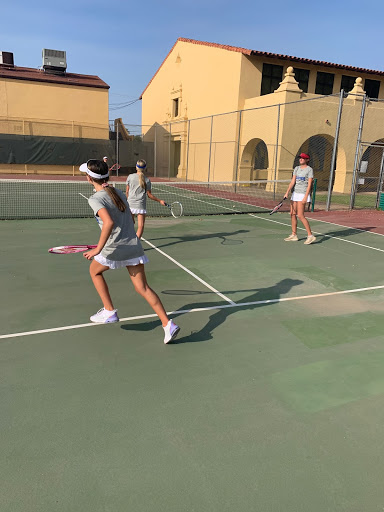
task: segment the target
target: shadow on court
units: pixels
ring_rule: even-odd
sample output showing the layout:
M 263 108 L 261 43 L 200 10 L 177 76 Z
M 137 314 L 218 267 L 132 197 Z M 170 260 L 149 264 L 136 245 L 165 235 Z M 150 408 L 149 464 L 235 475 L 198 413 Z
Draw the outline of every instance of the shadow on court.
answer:
M 351 236 L 356 235 L 362 234 L 362 231 L 351 228 L 347 228 L 349 229 L 330 231 L 325 233 L 319 234 L 314 233 L 317 239 L 315 243 L 312 245 L 323 243 L 329 241 L 329 239 L 333 237 L 346 238 Z M 362 228 L 368 231 L 375 228 L 369 227 Z
M 161 245 L 156 244 L 158 248 L 162 248 L 174 245 L 179 243 L 190 242 L 202 241 L 216 238 L 221 240 L 221 245 L 239 245 L 243 243 L 243 240 L 230 238 L 230 237 L 246 233 L 249 233 L 249 230 L 238 230 L 231 232 L 223 232 L 206 234 L 192 235 L 182 235 L 175 237 L 169 236 L 157 238 L 153 238 L 147 239 L 151 242 L 156 242 L 160 240 L 172 240 L 168 242 Z M 152 248 L 145 248 L 146 252 L 154 249 Z
M 270 306 L 276 303 L 247 304 L 247 303 L 271 300 L 279 300 L 281 296 L 289 292 L 295 286 L 303 284 L 303 281 L 294 279 L 283 279 L 271 287 L 249 290 L 251 293 L 247 296 L 236 306 L 215 310 L 209 318 L 207 324 L 197 331 L 193 331 L 188 335 L 175 340 L 173 344 L 197 342 L 207 341 L 213 338 L 212 333 L 218 326 L 224 323 L 229 316 L 240 310 L 252 310 L 261 307 Z M 159 327 L 159 320 L 158 319 L 143 323 L 129 323 L 121 326 L 122 329 L 133 331 L 149 331 Z M 223 306 L 223 302 L 210 301 L 208 302 L 200 302 L 190 303 L 183 306 L 183 311 L 198 308 L 207 308 L 217 306 Z M 163 292 L 169 294 L 173 293 L 181 295 L 184 290 L 175 290 Z M 173 319 L 185 314 L 184 312 L 180 313 L 176 311 L 172 316 Z M 213 293 L 215 292 L 192 292 L 198 294 Z M 191 292 L 186 291 L 189 296 Z

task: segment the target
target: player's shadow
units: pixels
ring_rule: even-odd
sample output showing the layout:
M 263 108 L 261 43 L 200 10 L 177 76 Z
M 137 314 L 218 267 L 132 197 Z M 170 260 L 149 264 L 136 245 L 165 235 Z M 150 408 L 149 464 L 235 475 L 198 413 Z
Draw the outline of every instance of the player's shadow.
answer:
M 234 306 L 225 302 L 210 301 L 204 302 L 195 302 L 184 305 L 180 314 L 176 310 L 172 315 L 172 319 L 188 314 L 184 312 L 200 308 L 213 308 L 218 307 L 218 309 L 213 309 L 208 321 L 204 326 L 199 329 L 188 334 L 184 333 L 184 335 L 173 342 L 175 344 L 207 341 L 213 338 L 212 333 L 217 327 L 225 322 L 228 316 L 232 315 L 241 310 L 252 310 L 261 307 L 273 305 L 279 302 L 281 296 L 287 294 L 293 287 L 304 283 L 300 280 L 287 278 L 280 281 L 271 287 L 248 290 L 244 290 L 252 292 L 241 300 L 241 302 Z M 129 323 L 122 325 L 122 329 L 133 331 L 149 331 L 153 329 L 158 328 L 160 324 L 158 319 L 143 323 Z M 183 290 L 169 290 L 164 293 L 179 295 L 183 294 Z M 210 294 L 215 292 L 191 292 L 199 295 L 204 294 Z M 185 290 L 186 295 L 191 293 Z M 182 329 L 182 320 L 180 323 Z M 241 291 L 237 290 L 232 293 Z M 222 292 L 225 294 L 230 292 Z
M 328 241 L 335 237 L 338 238 L 347 238 L 356 235 L 362 234 L 363 232 L 362 230 L 358 230 L 353 228 L 347 228 L 343 230 L 339 230 L 331 231 L 321 234 L 315 234 L 317 240 L 313 243 L 316 244 L 323 243 Z M 369 231 L 375 228 L 371 227 L 365 227 L 364 230 Z
M 147 239 L 151 242 L 154 243 L 158 241 L 165 240 L 167 241 L 164 244 L 156 245 L 157 248 L 162 248 L 185 242 L 191 242 L 202 241 L 210 239 L 221 239 L 221 245 L 240 245 L 244 241 L 238 238 L 236 239 L 230 237 L 241 235 L 239 234 L 249 233 L 249 230 L 237 230 L 232 232 L 219 232 L 206 234 L 190 235 L 182 235 L 174 237 L 170 236 L 153 238 Z M 151 250 L 155 250 L 152 248 L 145 248 L 146 253 Z

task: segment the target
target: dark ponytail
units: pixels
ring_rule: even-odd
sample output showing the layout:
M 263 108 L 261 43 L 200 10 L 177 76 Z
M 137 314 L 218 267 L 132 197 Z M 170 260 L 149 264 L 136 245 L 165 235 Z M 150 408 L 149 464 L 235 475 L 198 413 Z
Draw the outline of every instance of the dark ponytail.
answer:
M 98 184 L 103 186 L 103 190 L 105 190 L 110 197 L 116 207 L 123 213 L 126 209 L 126 204 L 121 198 L 113 186 L 109 186 L 108 182 L 109 180 L 109 176 L 107 177 L 98 179 L 91 177 L 92 181 Z M 88 169 L 93 172 L 98 174 L 103 175 L 108 173 L 108 166 L 105 162 L 98 160 L 90 160 L 88 163 Z

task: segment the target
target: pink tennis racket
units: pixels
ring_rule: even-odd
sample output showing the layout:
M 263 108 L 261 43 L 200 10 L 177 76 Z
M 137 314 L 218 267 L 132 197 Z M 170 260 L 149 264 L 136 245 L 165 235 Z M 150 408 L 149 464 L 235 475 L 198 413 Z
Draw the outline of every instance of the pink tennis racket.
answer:
M 282 201 L 278 204 L 271 210 L 270 215 L 274 214 L 276 212 L 282 207 L 284 202 L 286 199 L 286 197 L 284 197 Z
M 97 245 L 68 245 L 66 246 L 61 246 L 50 248 L 48 252 L 50 253 L 57 254 L 70 254 L 75 253 L 84 252 L 88 250 L 93 249 L 97 247 Z

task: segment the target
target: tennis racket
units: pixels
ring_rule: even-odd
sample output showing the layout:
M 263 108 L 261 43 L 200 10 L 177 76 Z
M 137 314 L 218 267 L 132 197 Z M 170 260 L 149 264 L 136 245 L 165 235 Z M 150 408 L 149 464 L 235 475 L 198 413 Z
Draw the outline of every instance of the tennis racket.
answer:
M 97 247 L 97 245 L 68 245 L 66 246 L 60 246 L 51 248 L 48 252 L 50 253 L 57 254 L 68 254 L 75 253 L 84 252 L 88 250 L 93 249 Z
M 286 197 L 284 197 L 282 201 L 278 204 L 271 210 L 270 215 L 274 214 L 276 212 L 281 208 L 283 204 L 286 199 Z
M 177 202 L 173 202 L 170 204 L 165 203 L 165 207 L 166 205 L 170 210 L 171 213 L 174 218 L 178 218 L 182 216 L 183 214 L 183 207 L 181 203 L 176 201 Z

